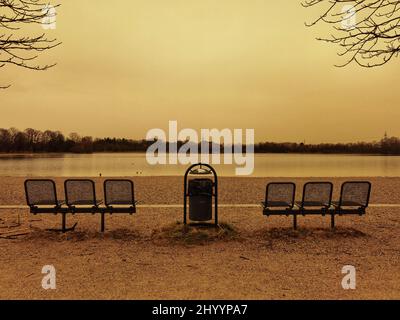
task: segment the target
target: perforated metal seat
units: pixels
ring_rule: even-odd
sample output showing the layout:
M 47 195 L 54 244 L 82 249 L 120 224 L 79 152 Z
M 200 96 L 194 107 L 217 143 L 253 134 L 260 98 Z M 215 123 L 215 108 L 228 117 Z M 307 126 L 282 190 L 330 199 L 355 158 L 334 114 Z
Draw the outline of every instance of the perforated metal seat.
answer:
M 88 179 L 69 179 L 64 182 L 66 204 L 70 207 L 86 206 L 99 207 L 97 206 L 103 202 L 100 200 L 96 200 L 95 185 L 93 181 Z
M 109 214 L 120 213 L 126 213 L 131 214 L 136 213 L 136 202 L 134 196 L 134 185 L 131 180 L 123 179 L 108 179 L 104 181 L 104 196 L 106 208 L 102 211 L 101 218 L 101 231 L 104 232 L 105 226 L 105 213 L 111 213 Z
M 105 205 L 108 206 L 123 205 L 127 205 L 134 206 L 137 202 L 134 198 L 134 186 L 132 180 L 118 179 L 109 179 L 104 181 L 104 193 Z
M 311 207 L 317 207 L 326 209 L 330 207 L 331 205 L 333 186 L 331 182 L 309 182 L 304 185 L 303 192 L 302 201 L 295 202 L 303 213 L 307 213 L 306 208 Z
M 295 183 L 286 183 L 274 182 L 267 185 L 266 190 L 265 202 L 261 202 L 265 209 L 272 208 L 293 208 L 294 203 L 295 191 Z
M 291 215 L 295 215 L 293 208 L 294 207 L 295 193 L 296 185 L 291 182 L 271 182 L 266 187 L 265 201 L 261 203 L 263 207 L 263 213 L 265 216 L 278 215 L 285 215 L 287 216 Z
M 58 201 L 57 199 L 56 186 L 53 180 L 47 179 L 29 179 L 24 182 L 25 189 L 26 199 L 28 206 L 32 207 L 39 206 L 52 206 L 57 207 L 61 205 L 65 201 Z
M 339 201 L 332 202 L 334 209 L 331 215 L 331 227 L 334 228 L 335 226 L 335 215 L 341 216 L 347 214 L 365 215 L 367 206 L 368 207 L 371 189 L 371 183 L 367 181 L 347 181 L 342 184 L 341 189 L 340 197 Z
M 49 179 L 27 179 L 24 183 L 26 198 L 26 200 L 32 214 L 61 214 L 62 216 L 62 230 L 54 230 L 64 232 L 75 228 L 76 224 L 70 228 L 66 228 L 66 214 L 68 213 L 68 209 L 62 206 L 65 202 L 57 199 L 56 185 L 54 181 Z
M 334 206 L 339 208 L 344 207 L 357 207 L 364 208 L 368 207 L 371 187 L 371 183 L 367 181 L 349 181 L 343 183 L 341 189 L 341 193 L 339 201 L 333 202 Z

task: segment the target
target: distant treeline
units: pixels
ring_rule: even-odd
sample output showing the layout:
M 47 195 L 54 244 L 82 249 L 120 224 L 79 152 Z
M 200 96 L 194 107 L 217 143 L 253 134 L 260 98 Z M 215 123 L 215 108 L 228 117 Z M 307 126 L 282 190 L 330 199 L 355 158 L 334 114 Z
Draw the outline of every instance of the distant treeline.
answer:
M 104 152 L 144 152 L 155 142 L 151 141 L 126 139 L 122 138 L 93 138 L 89 136 L 81 136 L 75 133 L 72 133 L 66 137 L 61 132 L 48 130 L 42 131 L 29 128 L 23 131 L 14 128 L 6 129 L 0 129 L 0 152 L 6 153 L 29 152 L 62 152 L 81 153 Z M 388 137 L 386 134 L 380 141 L 368 142 L 346 143 L 329 144 L 329 143 L 314 144 L 296 143 L 282 143 L 266 142 L 255 144 L 254 149 L 256 153 L 350 153 L 373 154 L 400 154 L 400 139 L 396 137 Z M 178 150 L 185 142 L 181 141 L 177 143 Z M 224 145 L 220 145 L 221 153 Z

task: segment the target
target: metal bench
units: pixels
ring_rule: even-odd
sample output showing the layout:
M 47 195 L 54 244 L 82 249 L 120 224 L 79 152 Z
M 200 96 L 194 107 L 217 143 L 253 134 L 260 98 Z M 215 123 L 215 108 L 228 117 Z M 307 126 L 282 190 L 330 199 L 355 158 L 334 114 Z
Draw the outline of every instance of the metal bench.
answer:
M 294 183 L 278 182 L 269 183 L 266 188 L 266 193 L 265 202 L 262 202 L 263 214 L 267 216 L 274 215 L 280 215 L 293 216 L 293 227 L 297 230 L 297 216 L 300 215 L 304 216 L 309 215 L 331 215 L 331 228 L 335 228 L 335 215 L 341 216 L 349 214 L 356 214 L 361 216 L 365 214 L 369 203 L 371 188 L 371 183 L 367 181 L 347 181 L 342 184 L 339 201 L 332 201 L 333 183 L 324 181 L 322 182 L 309 182 L 304 185 L 303 189 L 302 200 L 294 202 L 295 193 L 296 187 Z

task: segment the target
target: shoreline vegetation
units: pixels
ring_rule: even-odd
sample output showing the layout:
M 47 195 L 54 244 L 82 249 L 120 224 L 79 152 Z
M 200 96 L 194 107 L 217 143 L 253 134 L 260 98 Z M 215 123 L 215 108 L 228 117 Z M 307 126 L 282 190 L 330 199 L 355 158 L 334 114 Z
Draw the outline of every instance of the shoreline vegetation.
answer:
M 94 138 L 90 136 L 81 136 L 76 133 L 72 133 L 66 136 L 61 132 L 48 130 L 42 131 L 30 128 L 21 131 L 15 128 L 5 129 L 0 128 L 0 154 L 51 153 L 90 153 L 145 152 L 156 140 L 149 141 L 144 139 L 137 140 L 122 138 Z M 388 137 L 386 133 L 380 141 L 347 143 L 329 143 L 311 144 L 291 142 L 262 142 L 254 144 L 254 153 L 286 153 L 309 154 L 352 154 L 375 155 L 400 155 L 400 138 L 396 137 Z M 222 155 L 224 152 L 224 144 L 214 144 L 209 142 L 210 152 L 213 147 L 219 149 Z M 178 141 L 176 144 L 178 149 L 189 141 Z M 246 145 L 242 145 L 242 151 L 246 153 Z M 167 150 L 173 144 L 167 142 Z M 200 149 L 200 142 L 198 146 Z

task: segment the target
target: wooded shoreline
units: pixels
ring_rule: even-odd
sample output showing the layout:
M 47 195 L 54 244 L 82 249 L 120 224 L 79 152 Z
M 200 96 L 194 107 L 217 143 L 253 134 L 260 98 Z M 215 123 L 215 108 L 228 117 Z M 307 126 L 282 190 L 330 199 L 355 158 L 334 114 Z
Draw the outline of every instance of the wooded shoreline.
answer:
M 66 136 L 61 132 L 48 130 L 42 131 L 30 128 L 20 131 L 14 128 L 6 129 L 0 128 L 0 153 L 86 153 L 109 152 L 145 152 L 156 141 L 141 139 L 137 140 L 124 138 L 94 138 L 90 136 L 81 136 L 76 133 L 72 133 Z M 394 137 L 388 137 L 386 134 L 380 141 L 366 142 L 342 143 L 330 143 L 308 144 L 304 142 L 299 143 L 295 142 L 262 142 L 254 144 L 254 153 L 288 153 L 311 154 L 343 154 L 400 155 L 400 138 Z M 209 142 L 209 148 L 210 154 L 213 147 L 219 149 L 221 154 L 224 153 L 224 143 L 217 144 Z M 167 151 L 176 144 L 178 150 L 189 141 L 179 141 L 175 143 L 167 143 Z M 242 151 L 246 153 L 246 145 L 242 144 Z M 196 145 L 200 148 L 201 142 Z

